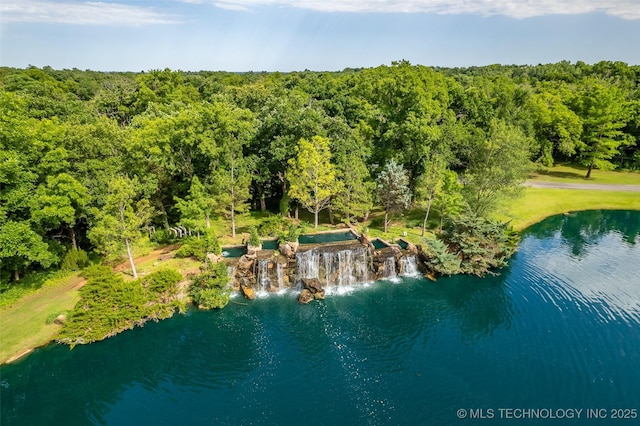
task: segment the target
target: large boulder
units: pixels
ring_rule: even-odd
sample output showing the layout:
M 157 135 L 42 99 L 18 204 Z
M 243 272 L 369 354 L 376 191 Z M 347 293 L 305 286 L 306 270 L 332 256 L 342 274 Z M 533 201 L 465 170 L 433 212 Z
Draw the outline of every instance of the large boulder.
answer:
M 255 292 L 253 288 L 248 286 L 243 286 L 245 285 L 241 286 L 242 292 L 245 297 L 250 300 L 254 300 L 256 296 L 255 297 Z
M 255 259 L 256 258 L 253 258 L 248 255 L 243 255 L 238 259 L 237 268 L 239 270 L 244 272 L 245 271 L 252 271 Z
M 307 289 L 303 289 L 298 298 L 298 302 L 302 304 L 307 304 L 314 300 L 314 295 Z
M 210 263 L 215 264 L 220 262 L 224 260 L 224 258 L 213 253 L 207 253 L 206 258 L 207 256 L 207 259 Z
M 294 258 L 295 256 L 295 251 L 290 244 L 290 243 L 279 244 L 279 250 L 282 255 L 288 258 Z
M 312 294 L 314 294 L 320 291 L 323 291 L 323 288 L 320 282 L 317 278 L 313 278 L 309 279 L 302 279 L 302 281 L 304 288 L 309 290 Z
M 324 300 L 325 298 L 325 290 L 323 289 L 313 294 L 314 299 L 317 300 Z

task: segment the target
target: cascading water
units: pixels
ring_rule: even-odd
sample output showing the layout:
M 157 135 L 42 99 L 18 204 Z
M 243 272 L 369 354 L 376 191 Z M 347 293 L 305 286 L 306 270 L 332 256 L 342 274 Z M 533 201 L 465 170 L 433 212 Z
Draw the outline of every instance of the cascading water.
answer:
M 280 290 L 284 290 L 285 286 L 284 278 L 283 267 L 280 263 L 276 262 L 277 283 L 279 291 Z
M 419 273 L 417 265 L 417 260 L 415 255 L 411 255 L 400 258 L 401 276 L 407 276 L 412 277 L 419 276 Z
M 397 279 L 396 267 L 396 263 L 394 257 L 390 257 L 385 259 L 382 265 L 381 278 L 387 279 L 389 280 L 393 280 Z
M 357 247 L 336 251 L 314 249 L 297 253 L 296 260 L 297 280 L 317 278 L 325 287 L 344 287 L 353 285 L 359 283 L 370 281 L 369 266 L 369 256 L 368 248 L 364 247 Z
M 268 267 L 269 259 L 264 259 L 259 261 L 257 265 L 257 269 L 256 280 L 259 286 L 261 291 L 266 291 L 269 289 L 271 282 L 269 275 L 269 271 Z

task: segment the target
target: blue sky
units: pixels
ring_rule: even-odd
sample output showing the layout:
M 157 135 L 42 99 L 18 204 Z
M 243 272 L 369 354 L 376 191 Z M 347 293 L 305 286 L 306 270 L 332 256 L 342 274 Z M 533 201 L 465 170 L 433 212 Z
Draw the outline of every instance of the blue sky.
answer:
M 140 71 L 154 69 L 253 71 L 340 70 L 349 67 L 371 67 L 406 58 L 410 63 L 434 66 L 465 66 L 493 64 L 532 64 L 582 60 L 589 63 L 606 60 L 640 64 L 640 0 L 94 0 L 1 0 L 0 5 L 0 66 L 23 67 L 28 65 L 115 71 Z

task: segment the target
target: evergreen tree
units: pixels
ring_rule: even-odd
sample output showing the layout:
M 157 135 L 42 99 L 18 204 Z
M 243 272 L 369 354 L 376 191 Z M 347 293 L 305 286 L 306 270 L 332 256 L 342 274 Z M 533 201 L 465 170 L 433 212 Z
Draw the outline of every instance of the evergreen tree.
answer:
M 400 212 L 409 207 L 411 202 L 411 194 L 409 188 L 409 181 L 407 173 L 401 164 L 396 163 L 392 158 L 385 166 L 378 176 L 376 193 L 379 201 L 385 209 L 384 224 L 384 232 L 387 232 L 390 215 Z

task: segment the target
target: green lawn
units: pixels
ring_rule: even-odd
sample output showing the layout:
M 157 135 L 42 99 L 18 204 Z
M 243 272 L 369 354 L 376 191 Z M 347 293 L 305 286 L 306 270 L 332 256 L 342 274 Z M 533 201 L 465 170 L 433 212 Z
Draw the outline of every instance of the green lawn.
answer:
M 60 326 L 53 323 L 52 320 L 61 313 L 71 310 L 79 299 L 78 290 L 84 281 L 77 273 L 65 278 L 54 280 L 45 284 L 40 290 L 29 294 L 17 302 L 0 309 L 0 322 L 2 326 L 0 332 L 0 364 L 4 363 L 13 357 L 30 349 L 41 346 L 52 340 L 59 333 Z
M 512 224 L 516 229 L 521 230 L 550 216 L 575 211 L 603 209 L 608 210 L 618 209 L 625 210 L 640 210 L 640 193 L 634 192 L 587 190 L 551 189 L 543 188 L 527 188 L 524 197 L 511 201 L 499 218 L 512 220 Z
M 628 172 L 593 170 L 590 179 L 585 179 L 587 168 L 576 165 L 557 165 L 551 168 L 545 167 L 529 176 L 529 180 L 551 182 L 579 183 L 614 184 L 621 184 L 640 185 L 640 173 L 636 172 Z

